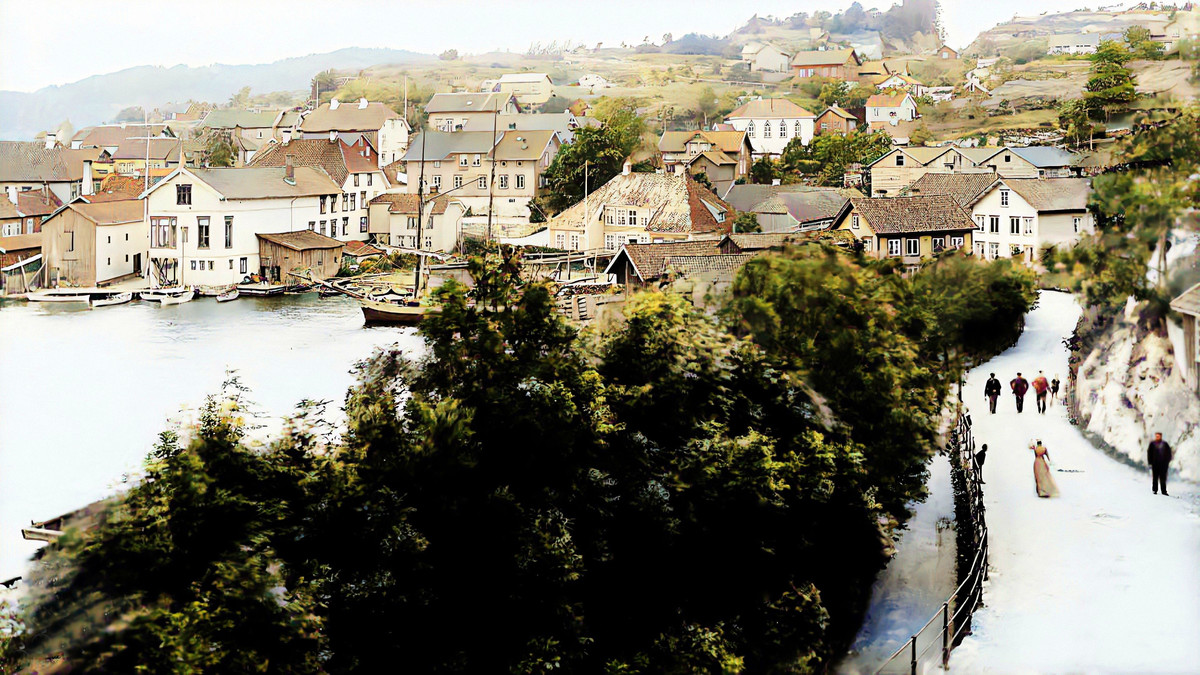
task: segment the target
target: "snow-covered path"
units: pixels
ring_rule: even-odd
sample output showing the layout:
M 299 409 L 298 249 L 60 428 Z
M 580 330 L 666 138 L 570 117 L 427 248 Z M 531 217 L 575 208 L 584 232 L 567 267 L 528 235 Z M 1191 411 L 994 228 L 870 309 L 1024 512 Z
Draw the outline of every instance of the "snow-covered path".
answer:
M 1200 514 L 1196 488 L 1172 476 L 1170 497 L 1152 494 L 1150 474 L 1120 463 L 1092 446 L 1068 421 L 1064 405 L 1053 405 L 1045 415 L 1037 414 L 1032 389 L 1019 416 L 1007 384 L 1019 370 L 1031 382 L 1039 370 L 1067 381 L 1067 351 L 1060 341 L 1071 333 L 1081 310 L 1067 293 L 1043 292 L 1017 345 L 969 374 L 964 398 L 971 410 L 977 442 L 989 445 L 983 473 L 990 541 L 990 580 L 985 584 L 984 605 L 975 615 L 973 632 L 951 656 L 951 669 L 963 673 L 1193 673 L 1200 672 Z M 1040 500 L 1035 493 L 1030 444 L 1039 437 L 1047 447 L 1061 497 Z M 991 371 L 1005 384 L 997 415 L 989 415 L 982 391 Z

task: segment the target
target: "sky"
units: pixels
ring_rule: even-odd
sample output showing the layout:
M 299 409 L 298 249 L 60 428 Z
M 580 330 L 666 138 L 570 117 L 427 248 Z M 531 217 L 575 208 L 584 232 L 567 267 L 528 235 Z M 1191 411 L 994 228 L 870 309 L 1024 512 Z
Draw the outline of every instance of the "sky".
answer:
M 645 36 L 658 43 L 668 31 L 678 37 L 690 32 L 726 35 L 753 15 L 786 17 L 800 11 L 840 11 L 851 4 L 851 0 L 608 0 L 585 4 L 555 0 L 466 0 L 438 3 L 407 0 L 339 0 L 335 3 L 306 0 L 205 0 L 202 4 L 172 0 L 126 0 L 117 4 L 80 0 L 0 0 L 0 90 L 30 91 L 140 65 L 256 64 L 348 47 L 381 47 L 434 53 L 453 48 L 464 54 L 501 50 L 525 51 L 531 43 L 569 40 L 573 43 L 640 43 Z M 999 3 L 974 0 L 941 0 L 949 45 L 964 48 L 978 33 L 1014 16 L 1075 9 L 1085 0 L 1007 0 Z M 894 4 L 891 0 L 863 1 L 862 6 L 884 9 Z M 47 33 L 46 26 L 58 26 L 58 31 Z

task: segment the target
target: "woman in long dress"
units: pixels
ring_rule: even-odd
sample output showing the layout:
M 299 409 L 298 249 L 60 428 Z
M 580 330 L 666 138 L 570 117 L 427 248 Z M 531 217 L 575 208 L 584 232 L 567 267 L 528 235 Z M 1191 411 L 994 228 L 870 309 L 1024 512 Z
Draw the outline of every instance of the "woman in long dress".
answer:
M 1033 467 L 1037 493 L 1040 498 L 1058 497 L 1059 493 L 1050 471 L 1047 449 L 1040 439 L 1031 447 L 1036 455 Z

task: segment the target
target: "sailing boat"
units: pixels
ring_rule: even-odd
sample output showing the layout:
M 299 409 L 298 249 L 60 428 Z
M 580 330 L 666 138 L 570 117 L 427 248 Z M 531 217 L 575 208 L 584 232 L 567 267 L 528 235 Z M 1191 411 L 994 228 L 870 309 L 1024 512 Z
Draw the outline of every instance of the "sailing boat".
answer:
M 424 195 L 425 138 L 427 134 L 422 132 L 422 140 L 421 171 L 418 186 L 418 214 L 416 239 L 417 259 L 412 300 L 392 302 L 368 299 L 364 297 L 359 299 L 365 322 L 369 324 L 395 324 L 412 325 L 420 323 L 427 315 L 441 313 L 440 306 L 422 305 L 421 301 L 428 298 L 428 290 L 425 276 L 425 256 L 421 249 L 423 238 L 425 200 Z

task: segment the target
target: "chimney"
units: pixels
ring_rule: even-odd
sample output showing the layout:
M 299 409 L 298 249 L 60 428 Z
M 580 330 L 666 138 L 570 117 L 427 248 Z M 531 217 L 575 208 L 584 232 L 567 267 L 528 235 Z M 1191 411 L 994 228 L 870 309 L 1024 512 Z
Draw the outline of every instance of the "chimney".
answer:
M 82 189 L 81 194 L 86 195 L 90 195 L 94 194 L 93 172 L 92 164 L 92 160 L 84 160 L 83 165 Z
M 673 171 L 674 175 L 679 176 L 685 175 L 686 170 L 686 166 L 682 162 L 676 163 L 673 167 Z
M 629 175 L 631 172 L 631 162 L 629 158 L 626 158 L 622 166 L 622 170 L 621 175 Z
M 340 105 L 340 102 L 335 98 L 330 100 L 330 110 L 337 110 Z
M 6 194 L 8 198 L 14 205 L 18 205 L 18 192 L 17 188 L 13 187 L 8 187 L 6 190 Z
M 292 133 L 292 129 L 288 128 L 282 129 L 283 144 L 286 145 L 290 142 Z
M 334 144 L 338 139 L 338 132 L 335 130 L 329 130 L 329 141 Z
M 55 132 L 51 132 L 46 134 L 45 139 L 45 149 L 53 149 L 57 144 L 57 136 Z
M 360 110 L 368 108 L 368 100 L 365 98 L 360 98 L 358 106 Z
M 295 184 L 294 169 L 294 158 L 293 154 L 289 153 L 285 157 L 285 182 L 291 184 Z

